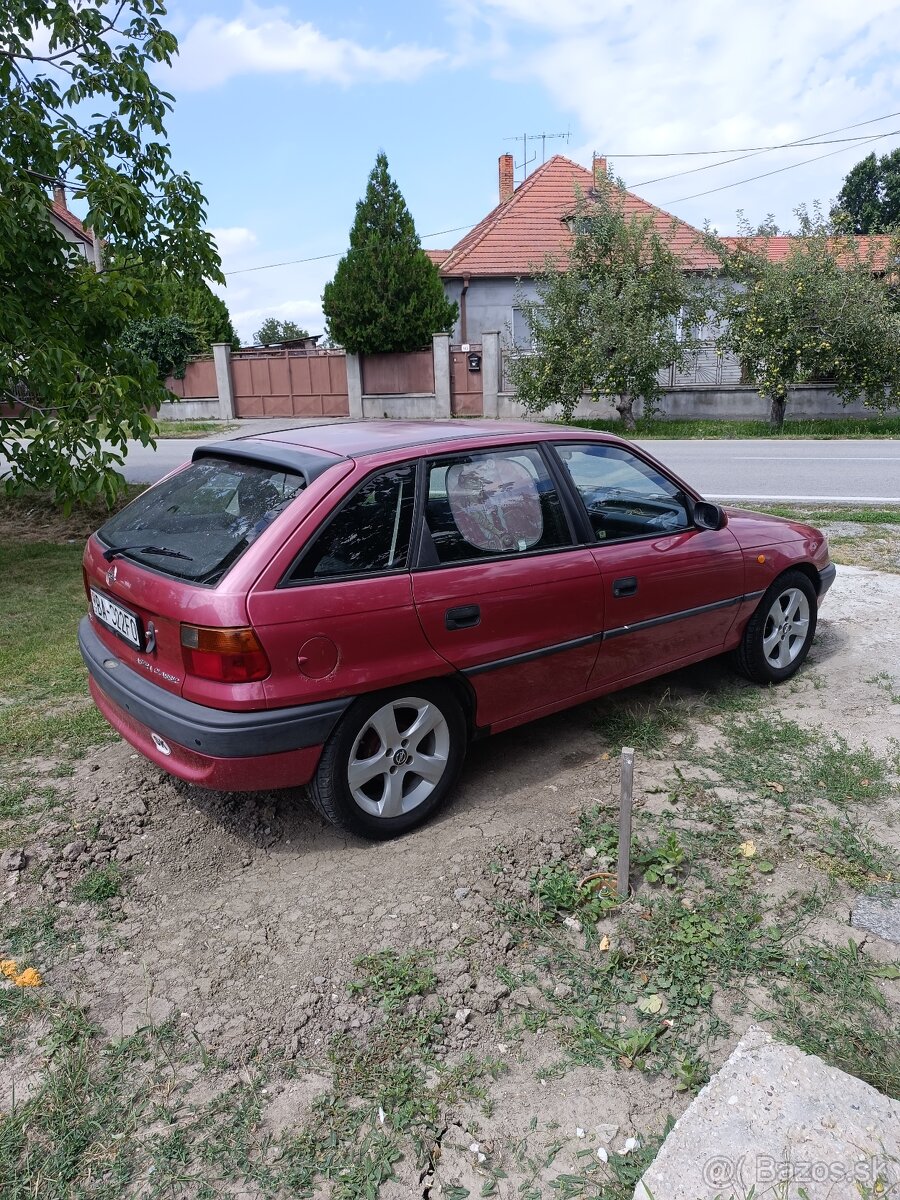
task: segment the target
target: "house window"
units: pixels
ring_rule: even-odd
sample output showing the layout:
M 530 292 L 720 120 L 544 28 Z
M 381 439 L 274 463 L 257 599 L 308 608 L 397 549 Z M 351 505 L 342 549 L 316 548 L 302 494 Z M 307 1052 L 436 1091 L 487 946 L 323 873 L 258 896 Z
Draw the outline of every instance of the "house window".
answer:
M 521 351 L 533 351 L 535 348 L 533 332 L 526 310 L 519 307 L 512 307 L 512 339 L 515 349 Z

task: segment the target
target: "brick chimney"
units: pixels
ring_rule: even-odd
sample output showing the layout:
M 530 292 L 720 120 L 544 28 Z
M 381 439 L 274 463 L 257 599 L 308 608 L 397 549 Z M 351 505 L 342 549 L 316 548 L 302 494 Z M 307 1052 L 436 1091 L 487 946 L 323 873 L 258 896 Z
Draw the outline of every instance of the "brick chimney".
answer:
M 607 180 L 607 161 L 605 156 L 600 156 L 595 153 L 593 157 L 592 169 L 595 186 Z
M 53 188 L 53 203 L 55 207 L 64 211 L 68 211 L 65 188 L 62 184 L 54 183 Z
M 499 199 L 501 204 L 511 198 L 515 189 L 514 180 L 514 159 L 512 154 L 504 154 L 499 157 Z

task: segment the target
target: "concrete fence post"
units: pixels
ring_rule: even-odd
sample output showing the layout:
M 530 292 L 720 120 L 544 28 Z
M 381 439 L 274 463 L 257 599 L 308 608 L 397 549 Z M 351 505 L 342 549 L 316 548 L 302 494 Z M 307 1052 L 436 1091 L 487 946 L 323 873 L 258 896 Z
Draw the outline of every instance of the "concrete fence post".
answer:
M 212 348 L 219 405 L 219 418 L 225 420 L 233 420 L 235 416 L 234 395 L 231 368 L 231 344 L 226 342 L 212 344 Z
M 483 393 L 483 415 L 487 418 L 497 418 L 499 414 L 499 395 L 501 383 L 501 363 L 500 332 L 490 331 L 482 333 L 482 371 Z
M 451 401 L 450 356 L 450 333 L 434 333 L 433 338 L 433 350 L 435 393 L 434 414 L 435 418 L 446 418 L 452 416 Z
M 362 400 L 362 375 L 360 358 L 357 354 L 346 353 L 345 358 L 348 394 L 348 409 L 350 418 L 362 418 L 364 414 Z

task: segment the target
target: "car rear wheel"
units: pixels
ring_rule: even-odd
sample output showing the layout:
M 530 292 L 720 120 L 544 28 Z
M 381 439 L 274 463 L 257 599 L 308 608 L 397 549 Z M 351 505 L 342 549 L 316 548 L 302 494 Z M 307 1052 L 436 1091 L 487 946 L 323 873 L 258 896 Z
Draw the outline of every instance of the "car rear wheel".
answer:
M 817 619 L 817 598 L 815 589 L 807 574 L 793 569 L 782 575 L 769 587 L 748 623 L 735 657 L 738 669 L 750 679 L 759 683 L 781 682 L 791 677 L 805 660 L 813 640 Z
M 328 821 L 347 831 L 373 840 L 399 836 L 428 819 L 446 799 L 461 769 L 466 749 L 466 724 L 459 705 L 449 690 L 435 684 L 412 684 L 405 688 L 360 698 L 351 706 L 327 742 L 310 790 L 314 806 Z

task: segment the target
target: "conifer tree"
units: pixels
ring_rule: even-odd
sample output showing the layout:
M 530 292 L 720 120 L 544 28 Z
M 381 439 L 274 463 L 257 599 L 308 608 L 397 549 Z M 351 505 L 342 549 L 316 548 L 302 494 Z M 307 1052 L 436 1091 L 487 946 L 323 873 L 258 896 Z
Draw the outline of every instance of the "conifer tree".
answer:
M 403 352 L 427 348 L 434 333 L 451 329 L 458 313 L 458 306 L 446 298 L 437 270 L 421 247 L 414 223 L 401 193 L 389 173 L 386 155 L 381 151 L 370 175 L 365 197 L 358 202 L 348 252 L 339 263 L 333 280 L 324 288 L 323 305 L 329 338 L 352 353 Z

